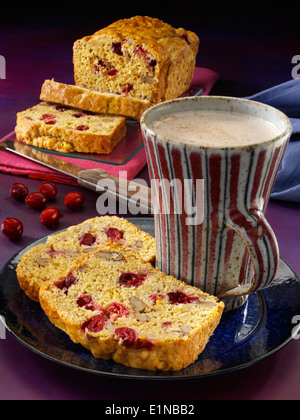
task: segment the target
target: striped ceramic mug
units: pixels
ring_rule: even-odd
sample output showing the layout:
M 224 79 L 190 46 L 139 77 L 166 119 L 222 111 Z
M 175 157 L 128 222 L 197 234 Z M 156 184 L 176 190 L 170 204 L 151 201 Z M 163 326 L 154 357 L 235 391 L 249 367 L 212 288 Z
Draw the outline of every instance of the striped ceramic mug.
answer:
M 151 180 L 152 198 L 154 202 L 154 209 L 157 255 L 157 265 L 161 270 L 222 299 L 226 305 L 226 310 L 235 309 L 242 305 L 249 294 L 269 286 L 275 277 L 279 261 L 279 251 L 275 235 L 264 216 L 276 175 L 291 134 L 291 123 L 285 115 L 276 109 L 257 102 L 235 98 L 217 97 L 195 97 L 172 100 L 156 105 L 145 112 L 141 120 L 141 125 Z M 244 114 L 258 117 L 275 125 L 280 134 L 268 141 L 245 146 L 203 146 L 172 139 L 172 133 L 166 137 L 156 133 L 152 126 L 154 122 L 163 117 L 186 111 L 210 111 L 208 110 Z

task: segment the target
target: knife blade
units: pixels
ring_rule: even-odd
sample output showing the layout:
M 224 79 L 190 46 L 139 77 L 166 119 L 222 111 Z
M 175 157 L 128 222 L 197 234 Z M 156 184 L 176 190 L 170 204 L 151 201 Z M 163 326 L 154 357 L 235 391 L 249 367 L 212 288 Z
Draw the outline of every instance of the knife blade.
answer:
M 152 214 L 152 209 L 151 188 L 133 181 L 129 181 L 125 178 L 119 178 L 108 174 L 105 170 L 99 169 L 93 169 L 87 170 L 79 166 L 70 163 L 17 141 L 6 140 L 0 144 L 0 150 L 4 150 L 19 155 L 44 166 L 75 178 L 80 185 L 99 193 L 104 193 L 119 200 L 128 205 L 132 204 L 138 207 L 143 214 Z

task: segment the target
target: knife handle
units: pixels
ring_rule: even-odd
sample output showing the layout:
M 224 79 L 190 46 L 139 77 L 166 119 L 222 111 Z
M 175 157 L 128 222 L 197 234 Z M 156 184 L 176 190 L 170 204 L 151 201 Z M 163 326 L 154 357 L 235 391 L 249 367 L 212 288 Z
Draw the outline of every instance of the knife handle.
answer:
M 80 179 L 77 183 L 87 188 L 100 193 L 105 192 L 114 196 L 120 200 L 124 200 L 128 203 L 132 203 L 139 206 L 143 211 L 144 214 L 152 214 L 152 206 L 151 189 L 141 184 L 130 181 L 124 178 L 120 178 L 110 175 L 106 171 L 99 169 L 91 169 L 89 170 L 82 170 L 79 174 Z

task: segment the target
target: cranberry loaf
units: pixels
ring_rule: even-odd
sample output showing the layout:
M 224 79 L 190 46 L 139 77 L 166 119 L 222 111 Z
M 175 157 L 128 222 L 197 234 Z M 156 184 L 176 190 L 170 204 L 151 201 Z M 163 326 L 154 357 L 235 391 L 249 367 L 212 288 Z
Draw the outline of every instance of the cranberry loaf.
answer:
M 109 359 L 130 367 L 151 370 L 179 370 L 193 363 L 204 349 L 210 337 L 220 321 L 224 305 L 214 297 L 161 272 L 150 264 L 137 259 L 116 244 L 111 244 L 92 254 L 87 255 L 68 269 L 65 274 L 44 283 L 40 290 L 40 303 L 47 316 L 54 325 L 67 333 L 73 342 L 79 343 L 91 351 L 96 358 Z
M 190 86 L 195 66 L 195 60 L 199 45 L 199 39 L 195 33 L 181 28 L 177 29 L 159 19 L 148 17 L 137 16 L 132 18 L 120 20 L 98 31 L 94 35 L 84 37 L 74 43 L 73 54 L 75 81 L 76 85 L 105 92 L 125 95 L 150 101 L 153 104 L 178 97 L 187 90 Z
M 43 102 L 27 110 L 17 114 L 16 136 L 18 140 L 27 144 L 37 147 L 66 153 L 75 152 L 107 154 L 111 152 L 114 148 L 126 134 L 126 118 L 122 116 L 116 116 L 100 114 L 95 114 L 90 112 L 46 102 Z
M 115 216 L 105 216 L 88 220 L 78 225 L 71 227 L 65 231 L 48 237 L 47 243 L 35 246 L 24 254 L 17 268 L 17 275 L 20 286 L 25 293 L 33 300 L 39 301 L 39 292 L 40 288 L 45 281 L 57 276 L 62 275 L 75 261 L 88 253 L 94 252 L 102 246 L 108 243 L 115 243 L 122 247 L 127 248 L 128 252 L 145 262 L 153 262 L 155 259 L 155 241 L 150 234 L 144 232 L 126 220 Z
M 120 115 L 128 117 L 139 121 L 143 113 L 146 109 L 150 107 L 150 102 L 145 100 L 134 98 L 130 98 L 123 93 L 121 95 L 109 93 L 103 93 L 98 91 L 87 89 L 82 87 L 60 83 L 53 80 L 46 80 L 43 85 L 41 91 L 40 99 L 45 101 L 52 102 L 78 108 L 83 110 L 98 113 Z

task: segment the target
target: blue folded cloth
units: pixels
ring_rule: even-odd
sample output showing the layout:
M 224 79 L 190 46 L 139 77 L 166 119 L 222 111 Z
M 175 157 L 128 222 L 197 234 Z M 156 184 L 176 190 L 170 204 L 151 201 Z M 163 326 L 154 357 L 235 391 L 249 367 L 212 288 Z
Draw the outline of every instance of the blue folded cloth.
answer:
M 256 94 L 246 98 L 261 102 L 274 107 L 285 113 L 291 120 L 293 127 L 293 135 L 285 153 L 275 181 L 274 187 L 272 193 L 271 198 L 281 200 L 300 202 L 300 115 L 300 79 L 294 79 Z

